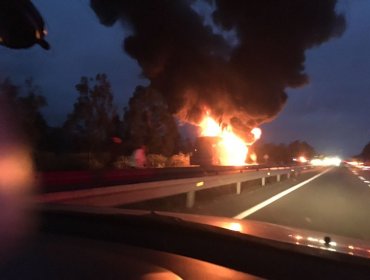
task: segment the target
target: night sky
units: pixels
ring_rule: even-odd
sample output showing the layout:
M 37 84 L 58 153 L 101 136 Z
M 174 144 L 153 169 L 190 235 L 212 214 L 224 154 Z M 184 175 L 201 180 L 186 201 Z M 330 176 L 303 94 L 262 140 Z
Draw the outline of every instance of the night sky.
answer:
M 306 71 L 310 78 L 310 83 L 305 87 L 288 91 L 289 99 L 284 109 L 272 123 L 263 125 L 263 142 L 286 143 L 298 139 L 307 141 L 320 152 L 349 156 L 359 153 L 365 144 L 370 141 L 370 125 L 369 121 L 370 101 L 370 32 L 370 1 L 356 1 L 340 1 L 338 8 L 345 15 L 347 26 L 345 33 L 339 38 L 334 39 L 306 52 Z M 148 84 L 140 75 L 141 70 L 137 63 L 122 51 L 122 40 L 126 31 L 118 24 L 109 28 L 100 24 L 95 14 L 89 6 L 89 0 L 66 0 L 62 1 L 34 0 L 33 3 L 38 7 L 46 22 L 49 34 L 46 39 L 51 44 L 52 50 L 46 51 L 37 46 L 27 50 L 12 50 L 0 47 L 0 78 L 9 77 L 16 83 L 20 83 L 29 77 L 33 77 L 36 83 L 41 86 L 49 105 L 43 112 L 51 125 L 60 124 L 71 110 L 77 95 L 74 86 L 82 76 L 93 76 L 101 71 L 107 73 L 113 87 L 117 107 L 122 109 L 138 84 Z

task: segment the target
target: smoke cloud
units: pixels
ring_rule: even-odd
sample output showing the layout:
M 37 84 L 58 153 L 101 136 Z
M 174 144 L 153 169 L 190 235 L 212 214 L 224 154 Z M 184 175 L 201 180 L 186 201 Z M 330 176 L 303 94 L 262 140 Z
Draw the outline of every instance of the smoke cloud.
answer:
M 151 81 L 150 86 L 160 91 L 168 103 L 171 113 L 176 114 L 180 119 L 197 123 L 207 110 L 221 122 L 230 123 L 241 131 L 245 131 L 255 126 L 274 118 L 283 107 L 287 99 L 286 89 L 304 86 L 309 80 L 304 71 L 305 51 L 326 42 L 331 38 L 340 36 L 345 31 L 345 21 L 344 16 L 336 12 L 336 0 L 233 0 L 206 1 L 214 5 L 212 20 L 219 30 L 234 30 L 238 44 L 233 46 L 222 36 L 214 33 L 212 27 L 204 25 L 204 18 L 193 9 L 194 1 L 186 0 L 91 0 L 91 6 L 103 24 L 109 26 L 119 21 L 131 32 L 124 40 L 124 50 L 139 63 L 145 76 Z

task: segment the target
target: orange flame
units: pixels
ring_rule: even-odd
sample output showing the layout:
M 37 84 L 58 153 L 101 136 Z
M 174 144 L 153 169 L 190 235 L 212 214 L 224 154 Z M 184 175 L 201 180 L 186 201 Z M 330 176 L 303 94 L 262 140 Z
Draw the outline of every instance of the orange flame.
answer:
M 206 116 L 202 121 L 199 126 L 201 127 L 201 135 L 204 136 L 220 136 L 221 133 L 222 135 L 222 131 L 221 127 L 211 118 L 212 117 Z
M 233 132 L 231 126 L 227 126 L 226 128 L 222 128 L 214 119 L 207 115 L 203 119 L 199 125 L 201 129 L 201 136 L 219 137 L 220 139 L 217 145 L 218 158 L 221 165 L 233 165 L 238 166 L 245 165 L 246 160 L 248 152 L 248 145 L 252 144 L 261 137 L 261 130 L 258 128 L 254 128 L 251 132 L 254 136 L 254 141 L 251 143 L 247 143 Z
M 252 129 L 251 132 L 254 136 L 254 141 L 253 143 L 259 139 L 261 138 L 261 136 L 262 132 L 260 128 L 256 127 Z

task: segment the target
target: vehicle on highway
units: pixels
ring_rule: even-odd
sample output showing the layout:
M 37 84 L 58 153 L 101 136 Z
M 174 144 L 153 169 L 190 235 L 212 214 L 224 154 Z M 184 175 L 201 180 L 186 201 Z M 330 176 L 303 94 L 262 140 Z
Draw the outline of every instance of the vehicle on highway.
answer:
M 220 160 L 218 151 L 217 147 L 220 140 L 220 137 L 205 136 L 197 137 L 195 141 L 194 148 L 190 157 L 190 165 L 198 165 L 206 167 L 220 165 Z

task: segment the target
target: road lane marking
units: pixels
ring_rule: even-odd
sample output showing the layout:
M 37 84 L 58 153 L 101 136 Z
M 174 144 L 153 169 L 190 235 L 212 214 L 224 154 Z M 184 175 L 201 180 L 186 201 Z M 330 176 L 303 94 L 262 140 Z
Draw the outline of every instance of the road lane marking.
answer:
M 365 180 L 365 178 L 361 176 L 358 176 L 359 179 L 363 181 Z
M 265 207 L 279 199 L 296 190 L 321 176 L 331 170 L 333 168 L 329 168 L 322 172 L 288 189 L 282 192 L 277 194 L 270 198 L 258 204 L 253 207 L 248 209 L 237 215 L 232 218 L 236 219 L 243 219 L 252 214 Z
M 365 181 L 363 182 L 369 184 L 370 182 L 370 181 L 366 181 L 368 180 Z

